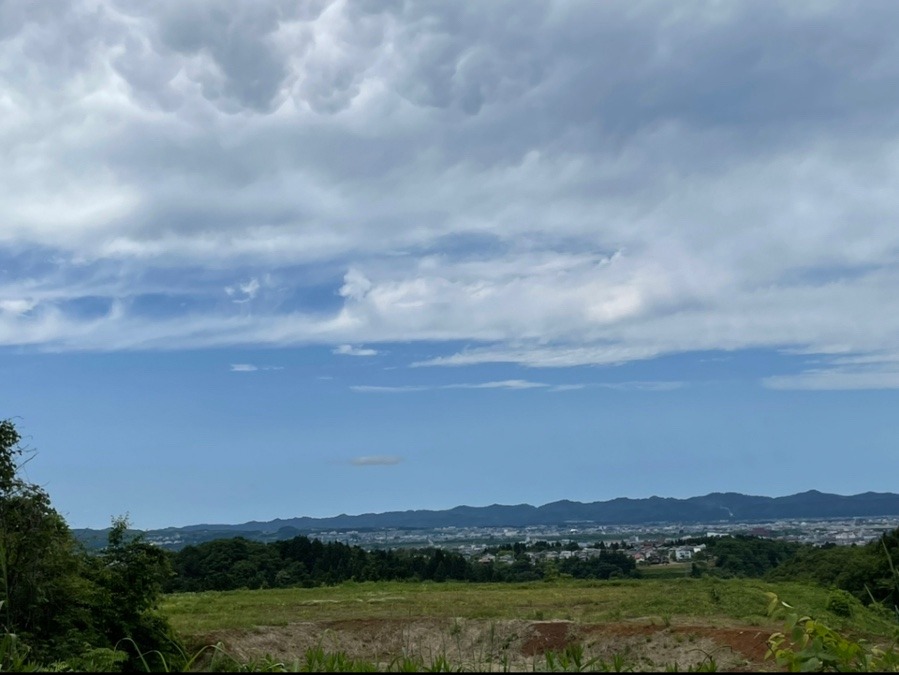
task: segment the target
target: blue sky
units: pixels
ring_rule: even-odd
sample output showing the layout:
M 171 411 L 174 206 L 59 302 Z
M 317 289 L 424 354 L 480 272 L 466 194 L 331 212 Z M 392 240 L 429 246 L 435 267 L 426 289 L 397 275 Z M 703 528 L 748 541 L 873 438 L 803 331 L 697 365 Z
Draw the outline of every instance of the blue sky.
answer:
M 126 512 L 137 527 L 507 503 L 692 495 L 729 490 L 775 496 L 811 489 L 843 493 L 896 490 L 899 387 L 899 124 L 899 48 L 890 29 L 899 19 L 896 3 L 697 2 L 679 3 L 158 2 L 76 0 L 55 5 L 9 1 L 0 7 L 0 415 L 13 419 L 38 454 L 26 467 L 73 526 L 102 526 Z

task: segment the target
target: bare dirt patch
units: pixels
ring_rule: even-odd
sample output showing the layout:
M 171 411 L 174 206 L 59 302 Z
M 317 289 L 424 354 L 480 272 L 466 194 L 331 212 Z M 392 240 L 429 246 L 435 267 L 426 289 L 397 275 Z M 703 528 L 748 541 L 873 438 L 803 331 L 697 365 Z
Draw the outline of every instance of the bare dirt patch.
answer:
M 195 637 L 202 644 L 221 642 L 226 652 L 239 661 L 256 660 L 268 656 L 288 664 L 304 663 L 306 650 L 320 648 L 332 653 L 341 652 L 352 659 L 368 661 L 385 668 L 399 659 L 411 658 L 427 667 L 442 657 L 455 667 L 476 671 L 493 670 L 528 671 L 545 670 L 549 660 L 575 646 L 585 664 L 594 663 L 596 668 L 617 663 L 633 670 L 656 671 L 674 667 L 685 670 L 713 660 L 718 671 L 744 671 L 777 670 L 774 662 L 764 660 L 767 632 L 752 626 L 662 625 L 648 621 L 596 624 L 585 624 L 569 621 L 544 621 L 424 618 L 396 619 L 366 619 L 294 623 L 284 626 L 264 626 L 248 631 L 221 631 Z
M 717 670 L 740 671 L 777 670 L 775 663 L 765 660 L 767 632 L 748 626 L 719 627 L 704 625 L 683 625 L 663 627 L 649 623 L 619 623 L 585 626 L 581 628 L 580 639 L 593 647 L 594 651 L 607 660 L 616 654 L 630 656 L 643 668 L 650 670 L 675 664 L 682 669 L 702 663 L 715 662 Z
M 522 653 L 527 656 L 543 655 L 548 651 L 563 651 L 568 645 L 577 641 L 577 635 L 572 622 L 568 621 L 531 622 L 529 629 L 531 633 L 522 646 Z

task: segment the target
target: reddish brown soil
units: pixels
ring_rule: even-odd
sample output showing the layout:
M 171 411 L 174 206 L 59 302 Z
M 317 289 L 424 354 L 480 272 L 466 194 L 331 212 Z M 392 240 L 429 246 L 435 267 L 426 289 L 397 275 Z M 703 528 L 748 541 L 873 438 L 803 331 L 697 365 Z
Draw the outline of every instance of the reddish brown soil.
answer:
M 576 641 L 577 637 L 571 629 L 573 625 L 568 621 L 560 622 L 541 622 L 531 624 L 532 634 L 522 645 L 522 653 L 527 656 L 543 655 L 548 651 L 562 651 L 568 645 Z

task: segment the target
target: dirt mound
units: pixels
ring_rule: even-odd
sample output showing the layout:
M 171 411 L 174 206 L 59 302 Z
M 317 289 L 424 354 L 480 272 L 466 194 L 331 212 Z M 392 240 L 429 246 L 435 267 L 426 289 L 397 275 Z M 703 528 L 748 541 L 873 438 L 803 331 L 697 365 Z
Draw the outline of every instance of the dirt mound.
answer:
M 550 621 L 548 622 L 535 622 L 530 625 L 531 634 L 524 642 L 522 646 L 522 653 L 526 656 L 542 655 L 549 651 L 562 651 L 569 645 L 577 641 L 576 631 L 573 631 L 573 623 L 569 621 Z

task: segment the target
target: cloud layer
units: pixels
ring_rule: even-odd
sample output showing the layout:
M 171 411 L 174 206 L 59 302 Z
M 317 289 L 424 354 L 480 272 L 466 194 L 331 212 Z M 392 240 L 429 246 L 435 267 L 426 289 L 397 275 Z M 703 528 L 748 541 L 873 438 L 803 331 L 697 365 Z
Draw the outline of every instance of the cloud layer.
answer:
M 899 7 L 886 1 L 855 5 L 736 2 L 723 4 L 494 2 L 485 4 L 391 2 L 84 2 L 47 6 L 7 1 L 0 10 L 0 307 L 0 345 L 99 350 L 251 345 L 327 344 L 339 355 L 373 355 L 382 342 L 464 341 L 470 348 L 418 361 L 422 365 L 461 365 L 500 361 L 545 367 L 620 363 L 693 350 L 777 349 L 817 356 L 818 367 L 800 375 L 766 380 L 774 388 L 866 388 L 899 387 L 899 248 L 897 164 L 899 160 L 899 48 L 892 33 Z

